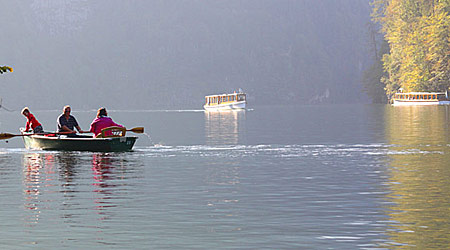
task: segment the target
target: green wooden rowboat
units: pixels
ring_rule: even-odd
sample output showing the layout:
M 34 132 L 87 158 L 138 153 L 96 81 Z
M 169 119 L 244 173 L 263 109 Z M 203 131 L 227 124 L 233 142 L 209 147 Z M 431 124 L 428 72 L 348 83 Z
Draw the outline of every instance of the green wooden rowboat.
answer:
M 112 152 L 131 151 L 137 138 L 138 137 L 130 136 L 103 138 L 94 138 L 91 136 L 80 135 L 76 137 L 69 137 L 65 135 L 55 135 L 51 136 L 47 135 L 27 135 L 27 133 L 23 133 L 24 144 L 27 149 L 52 150 L 71 151 L 82 151 L 105 152 Z

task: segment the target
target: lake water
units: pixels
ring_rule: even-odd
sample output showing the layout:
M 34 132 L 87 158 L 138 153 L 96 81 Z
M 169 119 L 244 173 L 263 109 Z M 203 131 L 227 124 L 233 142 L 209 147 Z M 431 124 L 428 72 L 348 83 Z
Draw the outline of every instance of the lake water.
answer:
M 144 126 L 150 138 L 141 134 L 133 152 L 119 153 L 31 151 L 24 149 L 20 136 L 0 143 L 0 222 L 0 249 L 28 249 L 231 249 L 362 249 L 385 248 L 445 249 L 450 246 L 450 148 L 449 107 L 393 107 L 385 105 L 332 105 L 326 106 L 303 106 L 255 107 L 243 112 L 206 113 L 201 110 L 109 111 L 115 121 L 129 127 Z M 0 115 L 0 131 L 13 133 L 25 124 L 25 118 L 18 113 L 2 111 Z M 61 111 L 32 111 L 48 131 L 54 130 L 56 118 Z M 86 130 L 96 111 L 78 111 L 72 108 L 82 128 Z

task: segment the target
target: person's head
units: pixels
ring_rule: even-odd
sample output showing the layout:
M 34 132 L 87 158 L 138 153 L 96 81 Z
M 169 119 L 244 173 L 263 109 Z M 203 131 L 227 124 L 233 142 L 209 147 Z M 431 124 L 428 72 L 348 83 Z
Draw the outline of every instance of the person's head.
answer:
M 66 115 L 70 115 L 71 109 L 72 108 L 68 105 L 67 105 L 65 106 L 64 106 L 63 110 L 63 114 Z
M 97 113 L 97 117 L 106 116 L 107 116 L 107 113 L 106 108 L 102 107 L 100 108 L 99 108 Z
M 28 107 L 26 107 L 22 109 L 22 113 L 24 116 L 28 116 L 30 112 Z

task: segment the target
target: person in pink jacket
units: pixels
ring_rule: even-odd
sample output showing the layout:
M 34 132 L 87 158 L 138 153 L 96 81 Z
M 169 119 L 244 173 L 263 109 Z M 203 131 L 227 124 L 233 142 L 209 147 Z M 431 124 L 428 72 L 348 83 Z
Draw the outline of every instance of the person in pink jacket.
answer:
M 102 129 L 113 126 L 123 127 L 123 126 L 116 123 L 109 117 L 108 118 L 106 108 L 101 107 L 103 108 L 98 109 L 97 116 L 93 121 L 90 126 L 90 132 L 94 133 L 94 137 L 97 137 L 98 134 L 100 134 Z

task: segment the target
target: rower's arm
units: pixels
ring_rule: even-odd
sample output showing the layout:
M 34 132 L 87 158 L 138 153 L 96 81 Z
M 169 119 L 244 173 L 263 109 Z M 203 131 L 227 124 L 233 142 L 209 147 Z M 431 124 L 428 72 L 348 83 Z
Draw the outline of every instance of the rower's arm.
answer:
M 65 132 L 72 132 L 74 133 L 77 132 L 70 129 L 65 125 L 64 125 L 60 128 Z

